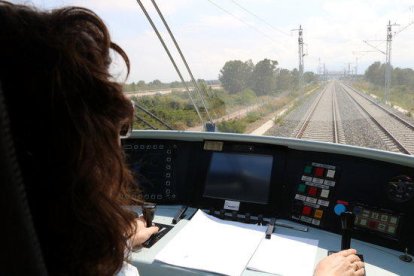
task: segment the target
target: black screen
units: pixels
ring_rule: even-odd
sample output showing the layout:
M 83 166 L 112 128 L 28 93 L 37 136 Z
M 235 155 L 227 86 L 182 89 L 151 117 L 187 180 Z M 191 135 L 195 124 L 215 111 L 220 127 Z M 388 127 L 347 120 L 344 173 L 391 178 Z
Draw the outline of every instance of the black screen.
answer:
M 209 169 L 207 175 L 203 197 L 226 199 L 245 202 L 264 204 L 268 203 L 273 157 L 269 155 L 247 154 L 213 152 Z

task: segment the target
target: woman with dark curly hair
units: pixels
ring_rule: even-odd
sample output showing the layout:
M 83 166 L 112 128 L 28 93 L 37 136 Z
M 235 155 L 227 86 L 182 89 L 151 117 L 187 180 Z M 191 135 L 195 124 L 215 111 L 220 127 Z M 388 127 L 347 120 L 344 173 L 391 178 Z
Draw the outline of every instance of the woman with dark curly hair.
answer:
M 126 208 L 127 205 L 141 205 L 140 195 L 134 184 L 132 176 L 126 165 L 119 141 L 119 130 L 126 124 L 130 124 L 133 117 L 133 108 L 130 101 L 123 95 L 121 85 L 111 80 L 108 70 L 111 63 L 110 54 L 111 48 L 124 59 L 129 71 L 128 57 L 110 38 L 107 28 L 99 17 L 90 10 L 76 7 L 63 8 L 47 12 L 1 1 L 0 6 L 0 78 L 9 112 L 13 137 L 17 150 L 18 160 L 23 172 L 29 204 L 48 270 L 53 275 L 112 275 L 120 270 L 131 248 L 142 243 L 157 231 L 157 227 L 145 228 L 145 221 Z
M 112 42 L 107 29 L 99 17 L 88 9 L 73 7 L 58 9 L 48 12 L 0 1 L 0 81 L 5 94 L 17 156 L 22 171 L 32 215 L 49 273 L 53 275 L 113 275 L 121 270 L 131 248 L 141 244 L 157 231 L 157 227 L 146 227 L 145 220 L 136 217 L 135 213 L 124 207 L 130 205 L 141 205 L 140 194 L 126 165 L 119 139 L 120 130 L 131 123 L 133 116 L 133 108 L 130 101 L 123 95 L 121 85 L 111 80 L 108 69 L 111 63 L 109 55 L 111 48 L 124 59 L 129 71 L 129 61 L 122 49 Z M 322 260 L 316 267 L 315 275 L 364 275 L 364 265 L 355 254 L 355 250 L 349 249 L 332 255 Z

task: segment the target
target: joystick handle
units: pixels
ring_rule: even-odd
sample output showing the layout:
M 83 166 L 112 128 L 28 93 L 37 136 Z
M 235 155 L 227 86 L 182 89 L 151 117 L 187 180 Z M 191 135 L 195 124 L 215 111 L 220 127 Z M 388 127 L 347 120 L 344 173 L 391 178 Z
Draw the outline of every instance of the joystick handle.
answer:
M 151 227 L 152 225 L 152 221 L 153 221 L 156 208 L 156 204 L 152 203 L 144 203 L 142 207 L 142 210 L 144 218 L 146 222 L 146 227 Z
M 340 216 L 342 232 L 341 249 L 342 250 L 348 249 L 350 248 L 351 238 L 351 232 L 353 228 L 354 224 L 355 216 L 356 215 L 351 212 L 342 212 Z

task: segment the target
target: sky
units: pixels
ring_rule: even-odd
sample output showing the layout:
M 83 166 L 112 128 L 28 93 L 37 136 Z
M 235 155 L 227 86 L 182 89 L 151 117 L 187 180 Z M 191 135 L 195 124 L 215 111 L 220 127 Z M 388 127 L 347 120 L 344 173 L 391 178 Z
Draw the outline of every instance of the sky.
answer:
M 293 69 L 298 67 L 298 57 L 297 28 L 301 25 L 303 29 L 306 56 L 304 58 L 305 71 L 317 72 L 319 64 L 324 64 L 328 71 L 342 71 L 349 66 L 353 69 L 358 58 L 358 73 L 363 73 L 369 65 L 376 61 L 385 62 L 385 55 L 367 45 L 364 40 L 378 46 L 380 50 L 385 51 L 386 27 L 390 19 L 394 25 L 392 30 L 397 32 L 414 20 L 414 0 L 256 0 L 156 0 L 158 5 L 177 40 L 196 79 L 217 80 L 221 69 L 228 60 L 251 60 L 255 63 L 265 58 L 277 60 L 281 68 Z M 180 80 L 155 33 L 135 0 L 34 0 L 30 1 L 12 0 L 11 2 L 33 5 L 39 8 L 48 9 L 71 5 L 82 6 L 89 8 L 98 14 L 108 26 L 113 40 L 125 50 L 131 60 L 131 72 L 126 82 L 151 81 L 158 79 L 164 82 Z M 414 68 L 414 24 L 392 37 L 392 63 L 394 67 Z M 142 1 L 165 40 L 185 79 L 190 80 L 184 66 L 150 0 Z M 120 79 L 125 80 L 125 70 L 119 58 L 114 57 L 114 65 L 111 71 Z

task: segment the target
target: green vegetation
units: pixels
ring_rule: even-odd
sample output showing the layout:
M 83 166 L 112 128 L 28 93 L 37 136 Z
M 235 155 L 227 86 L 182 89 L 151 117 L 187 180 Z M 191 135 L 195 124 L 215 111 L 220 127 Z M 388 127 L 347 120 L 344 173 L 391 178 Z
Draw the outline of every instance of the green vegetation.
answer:
M 224 89 L 231 94 L 237 93 L 246 89 L 252 89 L 258 95 L 269 95 L 281 91 L 298 89 L 297 88 L 299 73 L 297 69 L 291 71 L 286 69 L 277 68 L 278 62 L 273 60 L 265 59 L 254 65 L 251 60 L 244 62 L 237 60 L 227 61 L 220 72 L 219 79 Z M 316 78 L 315 74 L 311 72 L 305 72 L 303 78 L 305 84 L 315 82 Z
M 244 133 L 246 129 L 247 123 L 242 119 L 233 119 L 235 120 L 224 121 L 218 124 L 217 127 L 220 132 L 235 133 Z
M 269 120 L 273 115 L 277 111 L 281 109 L 291 103 L 288 111 L 284 115 L 279 117 L 275 119 L 275 124 L 279 124 L 283 122 L 283 117 L 287 114 L 303 101 L 305 97 L 310 95 L 300 95 L 300 91 L 296 90 L 286 95 L 277 97 L 269 97 L 265 100 L 266 104 L 255 110 L 248 113 L 244 117 L 222 122 L 217 125 L 219 131 L 225 132 L 236 133 L 244 133 L 253 129 L 252 126 L 257 126 L 264 121 L 262 120 L 267 117 L 268 118 L 264 120 Z M 305 91 L 314 91 L 320 86 L 316 84 L 311 84 L 313 85 L 308 85 L 305 89 Z
M 299 95 L 297 90 L 298 70 L 277 69 L 277 61 L 265 59 L 255 64 L 251 61 L 244 62 L 236 60 L 226 62 L 221 71 L 219 78 L 224 89 L 213 89 L 207 85 L 218 83 L 199 80 L 198 83 L 212 118 L 217 119 L 248 107 L 261 106 L 240 118 L 218 123 L 218 130 L 226 132 L 245 132 L 247 128 L 283 106 Z M 141 107 L 136 110 L 136 121 L 133 128 L 140 129 L 157 128 L 164 129 L 167 128 L 155 119 L 147 114 L 151 113 L 166 123 L 174 129 L 182 130 L 201 125 L 201 121 L 191 102 L 187 93 L 174 90 L 169 94 L 138 97 L 132 98 Z M 139 91 L 180 87 L 178 82 L 165 84 L 158 80 L 148 83 L 142 81 L 125 85 L 123 91 Z M 208 117 L 205 109 L 201 107 L 202 103 L 196 93 L 192 93 L 194 99 L 204 120 Z M 317 84 L 314 73 L 307 72 L 304 76 L 304 81 L 308 86 Z M 286 91 L 290 93 L 281 93 Z
M 149 91 L 154 90 L 171 89 L 184 88 L 184 85 L 180 82 L 176 81 L 169 83 L 164 83 L 159 80 L 155 80 L 147 83 L 145 81 L 141 80 L 140 81 L 127 84 L 124 84 L 123 89 L 124 92 L 130 92 Z M 207 81 L 199 79 L 197 83 L 203 83 L 206 85 L 215 85 L 220 83 L 217 81 Z M 187 87 L 193 87 L 193 86 L 192 82 L 186 82 Z
M 392 78 L 390 92 L 388 99 L 391 105 L 395 106 L 396 105 L 406 110 L 408 117 L 414 113 L 414 70 L 407 68 L 397 68 L 392 68 Z M 380 100 L 384 99 L 385 68 L 385 64 L 381 64 L 380 62 L 375 62 L 369 66 L 364 75 L 365 80 L 355 82 L 353 85 L 357 88 L 367 93 L 373 94 Z

